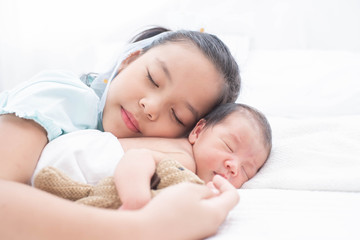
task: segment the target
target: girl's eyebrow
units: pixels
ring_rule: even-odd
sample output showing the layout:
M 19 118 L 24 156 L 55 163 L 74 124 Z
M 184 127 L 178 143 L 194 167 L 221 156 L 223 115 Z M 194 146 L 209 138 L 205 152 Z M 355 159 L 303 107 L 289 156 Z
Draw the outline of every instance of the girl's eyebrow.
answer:
M 157 58 L 156 61 L 157 59 L 157 61 L 160 65 L 163 71 L 167 77 L 170 82 L 172 82 L 172 80 L 170 72 L 165 62 Z
M 190 103 L 186 102 L 186 104 L 187 108 L 191 111 L 195 118 L 195 120 L 198 120 L 199 114 L 197 110 L 195 109 L 194 108 Z

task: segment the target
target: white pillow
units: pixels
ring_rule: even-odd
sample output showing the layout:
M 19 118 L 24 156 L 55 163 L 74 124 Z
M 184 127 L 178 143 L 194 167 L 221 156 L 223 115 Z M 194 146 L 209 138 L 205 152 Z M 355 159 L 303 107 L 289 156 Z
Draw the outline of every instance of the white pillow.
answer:
M 286 189 L 309 190 L 353 191 L 360 191 L 360 115 L 344 116 L 321 118 L 306 118 L 298 119 L 269 117 L 269 121 L 272 127 L 273 133 L 273 149 L 269 159 L 255 177 L 251 179 L 243 185 L 243 188 L 265 188 Z
M 237 101 L 246 103 L 258 108 L 268 115 L 281 116 L 301 117 L 316 116 L 330 116 L 360 114 L 360 53 L 356 53 L 336 51 L 323 51 L 287 50 L 285 51 L 256 51 L 250 52 L 248 59 L 241 73 L 242 79 L 242 89 L 239 97 Z
M 96 62 L 95 62 L 93 71 L 97 73 L 100 73 L 109 71 L 115 64 L 118 58 L 121 54 L 127 43 L 126 41 L 107 41 L 102 44 L 98 45 L 95 49 L 95 56 Z
M 236 60 L 241 70 L 244 66 L 248 58 L 250 50 L 250 46 L 251 40 L 249 36 L 238 34 L 218 34 L 217 36 L 225 43 Z

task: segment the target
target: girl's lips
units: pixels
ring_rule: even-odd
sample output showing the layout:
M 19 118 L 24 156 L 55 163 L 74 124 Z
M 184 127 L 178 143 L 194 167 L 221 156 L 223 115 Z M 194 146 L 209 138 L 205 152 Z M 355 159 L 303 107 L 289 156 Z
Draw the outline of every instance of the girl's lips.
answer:
M 127 127 L 132 131 L 138 133 L 139 131 L 140 133 L 138 124 L 136 120 L 132 115 L 132 114 L 128 112 L 123 108 L 121 106 L 121 114 L 124 122 Z

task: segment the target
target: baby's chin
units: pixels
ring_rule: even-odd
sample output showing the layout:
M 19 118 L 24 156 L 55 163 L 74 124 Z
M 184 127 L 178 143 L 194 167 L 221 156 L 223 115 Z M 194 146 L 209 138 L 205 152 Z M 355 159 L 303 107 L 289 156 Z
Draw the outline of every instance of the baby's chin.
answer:
M 216 174 L 215 172 L 211 172 L 211 173 L 205 175 L 199 174 L 197 174 L 199 178 L 203 180 L 205 183 L 205 184 L 212 183 L 213 181 L 213 179 Z

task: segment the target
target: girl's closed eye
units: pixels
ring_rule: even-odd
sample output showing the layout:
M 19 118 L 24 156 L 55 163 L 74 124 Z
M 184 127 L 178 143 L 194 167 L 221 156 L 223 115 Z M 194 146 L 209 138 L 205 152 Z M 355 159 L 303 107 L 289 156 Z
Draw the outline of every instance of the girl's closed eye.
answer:
M 147 77 L 150 82 L 156 87 L 159 88 L 159 85 L 155 82 L 150 73 L 148 69 L 147 70 Z
M 148 68 L 146 69 L 147 71 L 147 78 L 150 82 L 151 84 L 157 88 L 159 88 L 160 87 L 158 83 L 155 81 L 150 72 Z M 180 121 L 180 119 L 173 108 L 171 109 L 171 113 L 174 119 L 177 123 L 183 127 L 185 127 L 185 125 L 181 119 Z
M 183 126 L 184 128 L 185 126 L 185 125 L 178 117 L 174 109 L 172 107 L 171 112 L 172 110 L 172 114 L 177 123 Z

